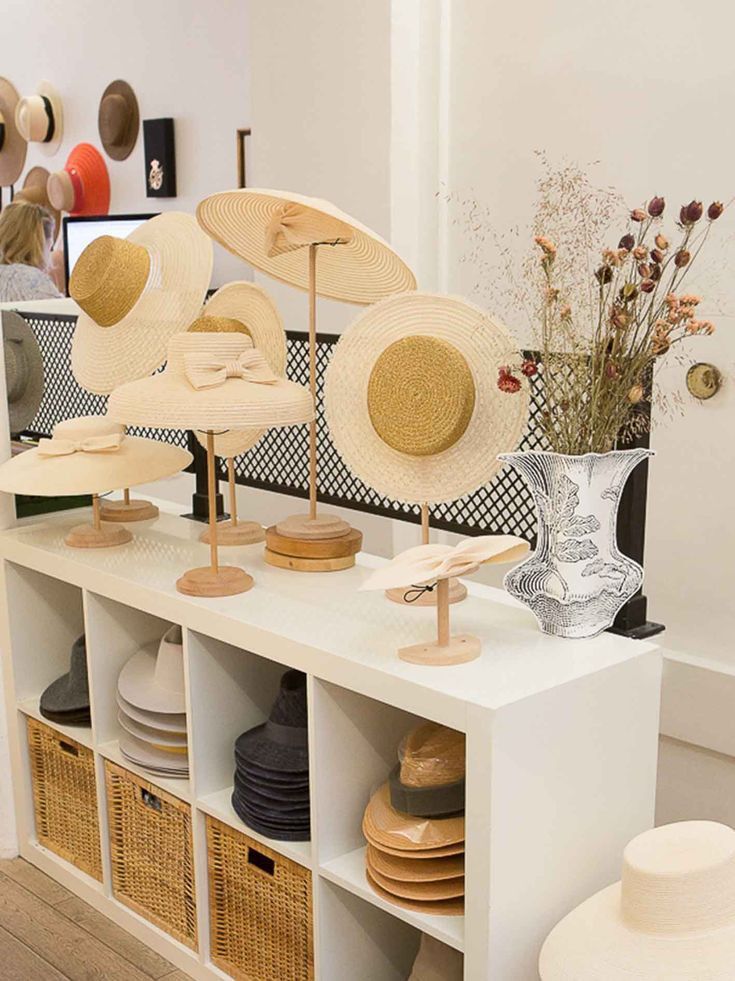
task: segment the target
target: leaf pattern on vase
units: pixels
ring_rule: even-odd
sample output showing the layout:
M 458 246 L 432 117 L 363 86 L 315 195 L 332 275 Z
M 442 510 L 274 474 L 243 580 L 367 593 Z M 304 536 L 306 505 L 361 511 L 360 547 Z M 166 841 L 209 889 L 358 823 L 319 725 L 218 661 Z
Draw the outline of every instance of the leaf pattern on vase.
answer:
M 586 537 L 600 530 L 600 523 L 594 515 L 576 516 L 575 512 L 579 504 L 579 486 L 564 473 L 557 482 L 551 495 L 539 491 L 538 500 L 541 517 L 545 521 L 548 534 L 548 546 L 550 556 L 559 562 L 577 563 L 595 557 L 598 553 L 598 546 Z M 560 598 L 565 598 L 568 592 L 568 586 L 557 569 L 554 573 L 561 587 Z
M 622 593 L 626 586 L 629 577 L 623 569 L 618 565 L 611 563 L 606 563 L 601 559 L 597 559 L 583 568 L 582 573 L 582 577 L 598 576 L 603 579 L 610 580 L 618 593 Z

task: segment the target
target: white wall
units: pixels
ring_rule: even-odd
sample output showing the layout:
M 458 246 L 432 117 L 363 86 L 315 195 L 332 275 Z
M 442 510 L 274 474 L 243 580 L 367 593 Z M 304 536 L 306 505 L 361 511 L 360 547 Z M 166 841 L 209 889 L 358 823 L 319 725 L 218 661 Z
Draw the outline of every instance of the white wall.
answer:
M 48 0 L 5 0 L 2 11 L 2 72 L 22 94 L 34 92 L 37 82 L 44 78 L 55 84 L 64 101 L 64 140 L 57 154 L 49 158 L 30 145 L 26 168 L 38 163 L 51 169 L 62 167 L 71 148 L 78 142 L 89 142 L 102 149 L 97 128 L 98 102 L 108 82 L 121 77 L 130 83 L 138 96 L 141 119 L 171 116 L 175 119 L 178 197 L 174 199 L 146 199 L 142 128 L 134 151 L 126 161 L 116 162 L 104 155 L 111 177 L 111 213 L 177 210 L 192 212 L 200 199 L 215 191 L 237 186 L 235 129 L 250 126 L 247 0 L 218 0 L 210 4 L 189 0 L 128 0 L 113 3 L 96 0 L 74 0 L 70 5 Z M 244 266 L 217 247 L 214 284 L 243 276 Z

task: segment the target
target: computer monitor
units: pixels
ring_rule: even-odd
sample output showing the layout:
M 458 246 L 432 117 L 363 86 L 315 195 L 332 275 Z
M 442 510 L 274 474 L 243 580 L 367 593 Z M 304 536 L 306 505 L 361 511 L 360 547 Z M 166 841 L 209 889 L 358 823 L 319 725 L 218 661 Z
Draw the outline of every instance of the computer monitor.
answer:
M 114 215 L 77 217 L 73 216 L 63 217 L 63 240 L 67 295 L 69 280 L 75 264 L 84 249 L 90 242 L 104 235 L 111 235 L 118 238 L 125 238 L 144 222 L 155 216 L 155 213 L 142 214 Z

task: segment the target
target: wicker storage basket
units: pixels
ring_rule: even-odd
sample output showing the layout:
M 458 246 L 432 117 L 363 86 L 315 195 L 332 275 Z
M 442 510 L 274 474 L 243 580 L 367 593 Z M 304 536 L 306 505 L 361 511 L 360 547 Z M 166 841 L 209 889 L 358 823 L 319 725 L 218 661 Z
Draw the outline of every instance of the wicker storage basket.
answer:
M 105 761 L 113 893 L 117 899 L 192 949 L 197 949 L 197 929 L 191 807 L 119 766 Z
M 39 843 L 97 880 L 102 881 L 102 866 L 94 758 L 91 750 L 35 719 L 30 717 L 26 719 L 31 768 L 36 834 Z
M 215 965 L 240 981 L 312 981 L 314 974 L 311 875 L 310 871 L 253 840 L 244 834 L 207 816 L 211 960 Z

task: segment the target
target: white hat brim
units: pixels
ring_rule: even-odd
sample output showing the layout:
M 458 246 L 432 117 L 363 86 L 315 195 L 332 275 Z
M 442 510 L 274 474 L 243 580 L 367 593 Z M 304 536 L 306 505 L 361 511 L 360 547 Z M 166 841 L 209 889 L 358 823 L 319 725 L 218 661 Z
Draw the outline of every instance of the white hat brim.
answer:
M 705 932 L 662 935 L 636 931 L 626 924 L 621 915 L 621 886 L 619 882 L 602 890 L 580 905 L 557 924 L 546 939 L 540 954 L 539 969 L 542 981 L 694 981 L 732 981 L 735 961 L 735 926 Z
M 226 249 L 277 280 L 304 290 L 309 289 L 308 248 L 304 247 L 268 257 L 265 244 L 266 228 L 279 209 L 288 204 L 296 204 L 336 219 L 352 227 L 352 238 L 345 244 L 318 248 L 316 265 L 316 292 L 325 297 L 362 305 L 371 304 L 391 294 L 416 289 L 414 273 L 388 243 L 373 231 L 327 201 L 282 190 L 248 188 L 217 193 L 203 200 L 197 207 L 197 218 L 202 228 Z
M 45 156 L 52 156 L 57 153 L 63 139 L 63 105 L 61 97 L 57 89 L 48 80 L 42 80 L 37 88 L 37 94 L 46 97 L 51 102 L 54 119 L 54 136 L 48 143 L 39 143 L 35 144 Z
M 409 504 L 436 504 L 457 499 L 488 483 L 503 466 L 496 455 L 517 448 L 527 424 L 529 395 L 526 383 L 515 395 L 500 391 L 496 383 L 499 367 L 518 360 L 518 351 L 508 331 L 476 306 L 460 298 L 424 293 L 408 293 L 388 298 L 364 312 L 340 338 L 327 371 L 325 385 L 325 413 L 334 444 L 351 473 L 386 497 Z M 420 335 L 440 338 L 455 347 L 463 356 L 473 376 L 476 402 L 468 427 L 456 443 L 440 453 L 419 457 L 397 451 L 384 442 L 373 427 L 368 410 L 368 387 L 372 370 L 382 351 L 399 339 Z
M 166 688 L 156 682 L 156 670 L 159 644 L 151 644 L 141 649 L 128 660 L 121 671 L 118 680 L 118 692 L 123 699 L 138 709 L 156 713 L 182 714 L 186 712 L 183 659 L 181 661 L 180 689 Z
M 212 244 L 191 215 L 169 211 L 150 219 L 130 234 L 127 240 L 156 251 L 160 259 L 161 286 L 144 292 L 130 313 L 113 326 L 101 327 L 83 311 L 79 315 L 72 343 L 72 371 L 77 382 L 85 389 L 96 394 L 108 394 L 117 386 L 143 377 L 158 369 L 166 360 L 168 341 L 175 333 L 186 330 L 199 314 L 211 278 L 213 259 Z
M 0 466 L 0 490 L 10 493 L 46 496 L 64 496 L 82 494 L 97 494 L 159 480 L 179 472 L 190 464 L 193 457 L 188 451 L 169 443 L 138 437 L 126 436 L 118 450 L 103 452 L 78 452 L 62 456 L 45 456 L 40 454 L 38 448 L 22 452 Z

